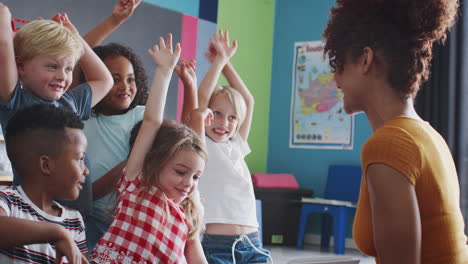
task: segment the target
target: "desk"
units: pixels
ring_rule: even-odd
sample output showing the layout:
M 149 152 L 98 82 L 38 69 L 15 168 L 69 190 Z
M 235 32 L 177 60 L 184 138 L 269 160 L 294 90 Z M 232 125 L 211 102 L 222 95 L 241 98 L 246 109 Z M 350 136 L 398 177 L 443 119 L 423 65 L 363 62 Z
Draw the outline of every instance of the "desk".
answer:
M 9 175 L 0 175 L 0 185 L 11 185 L 13 181 L 13 176 Z
M 263 245 L 281 245 L 292 246 L 297 243 L 298 226 L 301 206 L 300 200 L 304 197 L 311 197 L 313 193 L 313 190 L 298 189 L 266 188 L 254 188 L 256 200 L 257 199 L 262 201 L 262 223 Z

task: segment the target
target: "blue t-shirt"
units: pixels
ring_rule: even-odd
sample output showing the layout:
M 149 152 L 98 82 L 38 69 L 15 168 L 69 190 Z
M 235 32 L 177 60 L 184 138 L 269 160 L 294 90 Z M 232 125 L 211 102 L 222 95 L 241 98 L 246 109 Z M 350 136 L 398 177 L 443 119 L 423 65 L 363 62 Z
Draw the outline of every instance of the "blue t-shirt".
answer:
M 106 116 L 101 114 L 97 115 L 92 113 L 90 118 L 85 121 L 85 125 L 84 132 L 88 140 L 88 145 L 87 156 L 90 162 L 90 171 L 89 176 L 93 182 L 101 177 L 121 162 L 127 159 L 130 150 L 129 143 L 130 133 L 135 124 L 143 119 L 145 106 L 136 106 L 136 107 L 121 115 Z M 109 208 L 108 195 L 94 202 L 95 206 L 104 211 L 105 208 Z M 111 203 L 111 208 L 113 207 Z
M 47 104 L 52 104 L 60 108 L 66 109 L 75 113 L 83 120 L 85 120 L 89 118 L 91 110 L 92 92 L 91 88 L 88 83 L 83 83 L 71 90 L 67 90 L 59 100 L 49 100 L 38 97 L 27 90 L 21 88 L 21 84 L 19 80 L 15 87 L 12 98 L 8 104 L 4 104 L 0 102 L 0 125 L 1 123 L 3 134 L 7 125 L 12 116 L 18 111 L 32 105 L 44 103 Z
M 130 133 L 135 124 L 143 119 L 145 106 L 136 106 L 136 107 L 121 115 L 106 116 L 106 115 L 92 113 L 90 118 L 85 121 L 85 125 L 84 132 L 88 140 L 88 144 L 87 157 L 90 163 L 90 172 L 88 178 L 93 182 L 100 178 L 117 165 L 128 157 L 129 151 L 129 141 Z M 86 229 L 88 246 L 92 249 L 110 225 L 115 203 L 116 194 L 109 194 L 93 202 L 92 212 L 86 220 Z

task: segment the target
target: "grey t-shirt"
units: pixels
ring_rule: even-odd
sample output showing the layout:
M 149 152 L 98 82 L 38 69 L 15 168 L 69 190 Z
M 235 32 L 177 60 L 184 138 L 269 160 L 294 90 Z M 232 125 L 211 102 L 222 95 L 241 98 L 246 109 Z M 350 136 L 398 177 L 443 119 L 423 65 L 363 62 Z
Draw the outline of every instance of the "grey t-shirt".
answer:
M 21 84 L 19 80 L 15 87 L 12 98 L 8 104 L 4 104 L 0 102 L 0 123 L 4 134 L 6 126 L 12 116 L 18 111 L 29 106 L 43 103 L 48 104 L 52 104 L 60 108 L 66 109 L 75 113 L 83 120 L 85 120 L 89 118 L 91 111 L 92 90 L 88 83 L 83 83 L 71 90 L 65 92 L 59 100 L 49 100 L 40 98 L 26 90 L 21 88 Z

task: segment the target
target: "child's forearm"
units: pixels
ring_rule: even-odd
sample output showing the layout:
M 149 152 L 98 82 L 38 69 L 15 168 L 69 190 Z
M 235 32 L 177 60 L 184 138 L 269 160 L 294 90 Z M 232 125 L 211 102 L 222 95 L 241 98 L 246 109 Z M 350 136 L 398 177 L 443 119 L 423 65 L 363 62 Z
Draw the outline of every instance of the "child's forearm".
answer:
M 182 112 L 181 117 L 181 122 L 185 124 L 189 121 L 191 111 L 198 108 L 197 88 L 196 87 L 193 83 L 183 83 L 184 87 L 184 95 Z
M 202 141 L 203 143 L 207 143 L 205 141 L 205 118 L 203 117 L 201 113 L 196 110 L 195 110 L 190 113 L 190 116 L 188 126 L 194 131 L 195 131 Z
M 245 118 L 239 129 L 239 135 L 245 140 L 247 140 L 249 135 L 253 116 L 254 98 L 246 85 L 231 63 L 229 61 L 223 69 L 223 73 L 232 88 L 236 89 L 242 96 L 245 102 L 246 106 L 246 111 Z
M 191 240 L 187 240 L 184 254 L 188 263 L 193 264 L 206 264 L 208 263 L 204 254 L 199 237 Z
M 83 38 L 89 45 L 89 46 L 93 48 L 101 44 L 103 40 L 107 38 L 113 31 L 119 27 L 122 22 L 112 16 L 109 16 L 100 23 L 83 37 Z
M 122 174 L 126 163 L 126 160 L 120 163 L 113 168 L 104 175 L 92 183 L 92 196 L 93 200 L 96 200 L 101 198 L 115 190 L 116 190 L 116 185 Z
M 254 99 L 248 88 L 244 82 L 231 63 L 229 61 L 223 69 L 223 74 L 231 87 L 237 90 L 243 97 L 247 105 L 252 104 L 253 104 Z
M 156 136 L 163 121 L 163 117 L 165 102 L 167 94 L 167 90 L 172 72 L 172 69 L 166 69 L 160 68 L 156 70 L 155 75 L 148 98 L 145 110 L 143 121 L 139 131 L 127 163 L 125 177 L 129 180 L 133 180 L 142 170 L 144 162 L 144 158 L 149 150 L 155 137 Z
M 0 65 L 2 65 L 2 70 L 0 70 L 0 100 L 5 104 L 9 102 L 13 93 L 14 88 L 18 79 L 18 75 L 15 58 L 13 43 L 13 33 L 11 25 L 11 14 L 7 6 L 0 3 Z
M 173 69 L 165 68 L 158 68 L 156 70 L 154 79 L 152 83 L 148 97 L 143 120 L 145 122 L 150 122 L 160 124 L 163 120 L 164 108 L 166 100 L 169 83 L 172 75 Z
M 103 40 L 113 32 L 121 23 L 111 16 L 110 16 L 104 20 L 82 38 L 88 43 L 91 48 L 93 48 L 101 44 Z M 82 70 L 79 63 L 77 64 L 73 72 L 73 83 L 70 88 L 72 89 L 80 83 L 80 74 Z
M 143 121 L 128 159 L 126 170 L 126 176 L 127 180 L 133 180 L 136 176 L 140 174 L 143 168 L 145 158 L 152 145 L 162 123 L 168 87 L 172 73 L 181 53 L 181 48 L 179 43 L 175 44 L 175 49 L 172 48 L 172 34 L 168 34 L 166 42 L 161 36 L 158 45 L 154 45 L 154 49 L 149 49 L 148 51 L 156 65 L 156 73 L 153 81 L 145 110 Z
M 42 243 L 52 243 L 64 239 L 65 235 L 64 232 L 69 232 L 58 224 L 32 221 L 13 217 L 4 216 L 0 216 L 0 235 L 3 239 L 0 239 L 0 248 L 7 248 L 24 245 Z
M 108 69 L 103 62 L 94 52 L 87 43 L 83 39 L 84 49 L 84 54 L 79 61 L 79 63 L 84 74 L 87 82 L 90 86 L 93 93 L 91 106 L 95 105 L 109 92 L 112 87 L 113 83 L 112 75 L 110 73 Z
M 220 57 L 216 57 L 213 62 L 210 68 L 203 79 L 198 90 L 198 102 L 200 107 L 208 107 L 209 100 L 218 80 L 221 73 L 226 64 L 225 59 Z

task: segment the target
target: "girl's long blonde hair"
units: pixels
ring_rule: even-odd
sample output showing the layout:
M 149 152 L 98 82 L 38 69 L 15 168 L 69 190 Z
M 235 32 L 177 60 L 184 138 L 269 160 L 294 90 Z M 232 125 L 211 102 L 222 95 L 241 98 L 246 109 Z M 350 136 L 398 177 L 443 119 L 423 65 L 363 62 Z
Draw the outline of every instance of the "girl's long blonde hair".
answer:
M 193 130 L 185 125 L 176 122 L 172 120 L 164 120 L 155 138 L 151 148 L 145 158 L 142 174 L 142 183 L 144 187 L 142 189 L 142 198 L 151 191 L 153 186 L 159 186 L 159 175 L 163 167 L 179 152 L 189 150 L 201 156 L 207 162 L 207 154 L 203 142 Z M 194 197 L 193 191 L 187 198 L 183 200 L 180 204 L 184 209 L 189 225 L 188 239 L 192 239 L 199 234 L 202 224 L 202 210 L 197 200 L 200 197 Z M 167 201 L 166 203 L 166 213 L 168 213 Z

